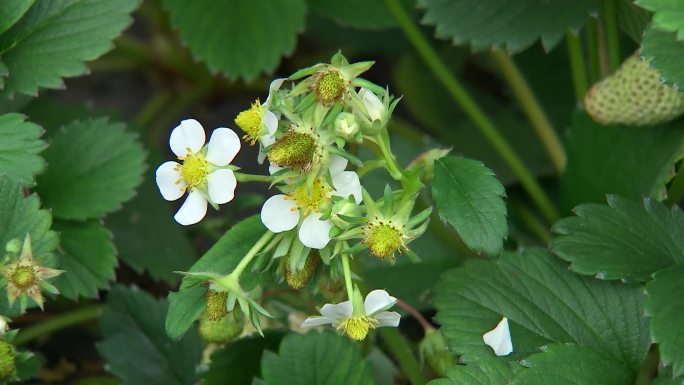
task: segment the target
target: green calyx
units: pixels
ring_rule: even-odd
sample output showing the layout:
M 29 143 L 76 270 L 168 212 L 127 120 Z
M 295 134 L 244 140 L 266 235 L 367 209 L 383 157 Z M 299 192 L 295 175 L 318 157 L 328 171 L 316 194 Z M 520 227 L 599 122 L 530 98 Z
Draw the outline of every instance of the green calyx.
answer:
M 208 319 L 212 321 L 217 321 L 221 320 L 226 317 L 228 313 L 227 308 L 227 300 L 228 292 L 217 292 L 210 289 L 207 293 L 207 304 L 205 313 Z
M 228 315 L 218 320 L 214 320 L 210 319 L 208 312 L 205 312 L 200 319 L 198 331 L 201 338 L 208 343 L 224 343 L 232 341 L 242 333 L 244 326 L 244 317 L 241 312 L 232 312 Z
M 267 155 L 270 162 L 281 167 L 286 167 L 294 169 L 307 169 L 313 161 L 316 153 L 317 145 L 316 139 L 311 134 L 298 132 L 293 130 L 289 130 L 277 141 L 270 148 Z
M 0 380 L 6 380 L 15 375 L 16 371 L 16 359 L 13 347 L 10 343 L 4 340 L 0 340 Z
M 684 113 L 684 96 L 671 86 L 664 85 L 661 81 L 659 72 L 651 68 L 648 62 L 641 60 L 639 56 L 636 54 L 625 60 L 615 73 L 594 85 L 585 96 L 585 109 L 593 119 L 602 124 L 621 124 L 643 126 L 654 125 L 670 121 Z

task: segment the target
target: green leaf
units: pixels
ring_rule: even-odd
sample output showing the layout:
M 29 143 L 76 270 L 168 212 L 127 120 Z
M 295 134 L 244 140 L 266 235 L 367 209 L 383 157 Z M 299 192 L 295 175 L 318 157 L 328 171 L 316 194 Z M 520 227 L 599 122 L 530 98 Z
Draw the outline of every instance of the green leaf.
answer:
M 684 40 L 684 3 L 678 0 L 638 0 L 634 3 L 654 13 L 652 20 L 654 26 L 659 29 L 671 32 L 676 32 L 678 40 Z
M 109 288 L 109 282 L 114 280 L 115 276 L 114 270 L 117 265 L 116 249 L 112 241 L 112 235 L 102 224 L 95 220 L 85 222 L 63 221 L 56 221 L 53 228 L 60 233 L 59 267 L 66 272 L 55 279 L 55 285 L 60 290 L 60 294 L 69 299 L 86 298 L 98 298 L 98 290 Z
M 13 239 L 22 239 L 29 233 L 31 237 L 33 256 L 38 256 L 50 253 L 56 248 L 58 241 L 57 233 L 50 230 L 52 219 L 49 211 L 40 209 L 40 202 L 36 194 L 25 196 L 23 187 L 5 176 L 0 176 L 0 222 L 0 247 L 4 250 L 6 243 Z
M 651 19 L 651 14 L 646 10 L 637 6 L 632 0 L 619 0 L 615 2 L 616 10 L 619 26 L 626 34 L 630 36 L 635 43 L 640 44 L 644 31 Z
M 588 204 L 578 206 L 574 210 L 576 216 L 565 218 L 556 223 L 552 230 L 560 235 L 552 241 L 550 247 L 555 254 L 571 263 L 570 268 L 580 274 L 596 275 L 603 279 L 626 279 L 649 280 L 654 272 L 667 267 L 676 262 L 684 262 L 684 214 L 676 205 L 671 210 L 661 203 L 647 199 L 640 205 L 615 196 L 608 196 L 608 205 Z
M 485 357 L 495 357 L 492 349 L 483 343 L 482 335 L 493 328 L 504 315 L 509 319 L 514 353 L 511 360 L 537 351 L 540 347 L 552 342 L 574 343 L 602 351 L 625 364 L 635 372 L 639 369 L 649 347 L 648 323 L 643 314 L 643 293 L 639 287 L 582 277 L 567 270 L 567 266 L 543 249 L 529 249 L 524 255 L 505 253 L 496 261 L 471 260 L 463 267 L 445 273 L 435 290 L 434 302 L 438 311 L 437 320 L 452 352 L 461 355 L 461 359 L 468 362 Z
M 684 60 L 684 42 L 677 40 L 676 32 L 665 32 L 651 26 L 645 30 L 642 42 L 642 50 L 641 55 L 643 60 L 650 60 L 650 67 L 660 71 L 661 79 L 667 84 L 671 84 L 680 92 L 684 90 L 684 68 L 681 64 Z
M 439 213 L 442 218 L 454 227 L 467 246 L 476 251 L 492 255 L 498 255 L 503 247 L 503 241 L 507 233 L 506 208 L 502 198 L 505 194 L 505 190 L 492 171 L 478 161 L 455 157 L 448 157 L 435 161 L 435 174 L 432 189 L 433 196 Z
M 227 231 L 212 248 L 208 251 L 190 268 L 188 272 L 212 272 L 222 274 L 230 273 L 266 230 L 257 214 L 240 222 Z M 205 304 L 204 296 L 207 288 L 200 286 L 193 286 L 191 281 L 183 279 L 180 289 L 177 293 L 170 294 L 169 299 L 170 306 L 166 321 L 166 330 L 169 336 L 174 339 L 180 338 L 192 325 L 204 308 Z M 259 273 L 252 272 L 248 267 L 241 275 L 241 287 L 245 290 L 253 289 L 259 278 Z
M 575 345 L 554 344 L 549 346 L 544 352 L 531 355 L 523 361 L 523 365 L 529 368 L 519 371 L 511 383 L 513 385 L 545 385 L 549 384 L 560 385 L 629 385 L 634 384 L 634 375 L 623 363 L 604 353 L 593 349 Z
M 88 71 L 83 62 L 96 59 L 112 48 L 112 42 L 132 21 L 130 14 L 139 6 L 140 0 L 66 0 L 62 1 L 37 1 L 25 14 L 22 19 L 0 37 L 0 56 L 9 70 L 9 76 L 0 95 L 9 96 L 17 93 L 37 96 L 38 87 L 51 88 L 63 88 L 63 78 L 83 75 Z
M 510 366 L 501 360 L 493 359 L 484 359 L 466 366 L 459 365 L 449 368 L 446 373 L 447 378 L 431 381 L 428 385 L 506 385 L 510 384 L 513 376 L 513 372 Z
M 298 34 L 304 30 L 306 10 L 305 0 L 276 1 L 264 0 L 234 0 L 229 2 L 209 0 L 188 1 L 184 0 L 164 0 L 164 5 L 169 13 L 171 24 L 179 30 L 182 40 L 188 45 L 194 57 L 205 62 L 212 72 L 220 72 L 232 79 L 241 78 L 249 82 L 264 72 L 273 72 L 277 67 L 282 57 L 291 54 L 295 48 Z
M 152 175 L 148 176 L 138 190 L 138 195 L 124 205 L 123 209 L 107 217 L 106 224 L 114 235 L 114 240 L 121 260 L 139 273 L 146 272 L 155 280 L 163 280 L 171 284 L 175 283 L 181 278 L 175 271 L 187 270 L 197 258 L 197 252 L 182 228 L 174 220 L 168 205 L 161 199 L 157 188 L 152 179 Z
M 25 186 L 31 186 L 34 182 L 34 176 L 43 170 L 45 166 L 45 161 L 38 155 L 46 146 L 40 138 L 43 132 L 42 128 L 35 124 L 25 121 L 26 117 L 20 114 L 14 113 L 0 115 L 0 174 L 6 175 L 11 179 L 19 182 Z
M 658 343 L 660 356 L 663 363 L 672 366 L 674 376 L 684 376 L 684 335 L 681 330 L 684 323 L 684 264 L 679 264 L 654 274 L 654 280 L 647 284 L 646 289 L 647 296 L 645 305 L 647 314 L 651 317 L 651 332 L 654 343 Z
M 342 2 L 334 0 L 308 0 L 309 5 L 313 11 L 322 16 L 332 20 L 342 26 L 360 29 L 366 29 L 370 30 L 394 27 L 397 25 L 396 20 L 393 15 L 387 7 L 384 1 L 349 0 Z
M 122 203 L 132 198 L 136 188 L 141 181 L 144 165 L 144 152 L 136 134 L 126 131 L 124 123 L 109 122 L 105 117 L 75 122 L 60 129 L 51 136 L 50 146 L 42 153 L 48 164 L 46 172 L 39 176 L 37 190 L 47 206 L 53 210 L 53 215 L 58 218 L 82 220 L 90 218 L 96 218 L 119 209 Z
M 678 120 L 669 124 L 647 128 L 616 125 L 603 126 L 595 122 L 584 113 L 575 115 L 566 143 L 568 159 L 566 170 L 561 179 L 561 199 L 564 211 L 568 211 L 577 204 L 590 202 L 603 203 L 607 194 L 615 194 L 634 200 L 647 196 L 661 198 L 665 190 L 664 186 L 674 173 L 674 165 L 681 157 L 684 152 L 684 121 Z
M 265 385 L 357 385 L 366 384 L 370 385 L 375 383 L 369 364 L 363 359 L 359 345 L 331 330 L 326 330 L 322 332 L 311 331 L 304 335 L 292 333 L 287 335 L 281 343 L 278 354 L 266 350 L 262 357 L 262 375 Z
M 4 0 L 3 5 L 0 9 L 0 35 L 1 35 L 17 22 L 28 10 L 34 2 L 36 0 Z
M 564 36 L 568 29 L 575 31 L 581 30 L 588 15 L 598 13 L 600 3 L 596 0 L 578 0 L 570 2 L 563 0 L 540 1 L 534 0 L 419 0 L 418 4 L 426 9 L 423 23 L 436 25 L 436 37 L 450 40 L 456 44 L 469 43 L 476 51 L 492 47 L 503 47 L 513 53 L 526 49 L 539 39 L 547 51 L 551 50 Z
M 164 332 L 163 325 L 167 307 L 165 301 L 156 299 L 135 287 L 130 289 L 115 285 L 108 294 L 108 307 L 100 318 L 100 325 L 104 340 L 98 345 L 98 350 L 108 364 L 109 371 L 123 380 L 122 384 L 173 385 L 191 385 L 197 382 L 195 367 L 200 361 L 202 345 L 198 337 L 194 332 L 187 335 L 179 342 L 170 341 Z
M 223 385 L 227 384 L 236 385 L 251 385 L 253 378 L 259 375 L 260 371 L 260 362 L 262 355 L 265 350 L 276 351 L 281 341 L 283 334 L 279 332 L 269 331 L 265 331 L 264 337 L 254 336 L 245 338 L 232 342 L 224 348 L 214 352 L 211 357 L 211 362 L 208 370 L 203 376 L 203 385 Z

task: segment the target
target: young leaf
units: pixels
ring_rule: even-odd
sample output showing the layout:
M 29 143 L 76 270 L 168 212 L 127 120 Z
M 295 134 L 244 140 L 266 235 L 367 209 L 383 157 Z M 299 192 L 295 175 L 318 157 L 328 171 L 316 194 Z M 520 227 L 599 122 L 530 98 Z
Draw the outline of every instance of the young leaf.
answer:
M 645 305 L 647 314 L 651 317 L 651 334 L 654 342 L 658 343 L 661 360 L 667 365 L 672 365 L 673 376 L 684 376 L 684 335 L 681 330 L 684 323 L 684 264 L 678 264 L 667 269 L 656 273 L 653 280 L 646 287 L 646 301 Z
M 0 36 L 0 55 L 9 72 L 3 88 L 0 79 L 0 96 L 10 96 L 17 93 L 37 96 L 38 87 L 53 88 L 64 87 L 62 78 L 78 76 L 88 72 L 84 62 L 96 59 L 111 49 L 113 41 L 131 22 L 130 14 L 140 5 L 140 0 L 67 0 L 63 1 L 36 1 L 16 24 Z
M 559 344 L 551 344 L 544 352 L 531 355 L 524 360 L 522 364 L 528 368 L 520 370 L 510 385 L 587 385 L 591 384 L 612 385 L 629 385 L 634 384 L 634 373 L 625 367 L 624 363 L 602 352 L 589 348 L 575 345 Z
M 654 26 L 659 29 L 671 32 L 676 32 L 678 40 L 684 39 L 684 2 L 677 0 L 637 0 L 636 4 L 654 13 L 652 21 Z
M 460 354 L 462 360 L 469 362 L 481 358 L 494 356 L 492 349 L 483 342 L 482 335 L 493 328 L 504 315 L 509 318 L 513 347 L 513 359 L 532 353 L 551 342 L 573 343 L 603 351 L 636 372 L 640 367 L 649 347 L 648 323 L 643 314 L 643 294 L 640 288 L 619 283 L 600 281 L 574 274 L 560 261 L 543 249 L 530 249 L 524 255 L 505 253 L 496 261 L 473 260 L 462 267 L 446 273 L 436 287 L 434 301 L 438 311 L 437 320 L 452 352 Z
M 359 345 L 331 330 L 320 332 L 312 331 L 304 335 L 292 333 L 287 335 L 283 340 L 277 354 L 268 351 L 264 352 L 261 362 L 263 379 L 265 385 L 370 385 L 375 383 L 370 366 L 362 357 Z
M 650 60 L 650 67 L 661 72 L 662 79 L 666 84 L 670 84 L 676 87 L 680 91 L 684 91 L 684 67 L 680 65 L 684 59 L 684 42 L 677 39 L 677 33 L 673 32 L 666 32 L 651 26 L 645 30 L 642 42 L 642 51 L 641 55 L 644 60 Z
M 490 255 L 498 255 L 503 247 L 503 240 L 507 233 L 506 208 L 502 198 L 505 194 L 505 190 L 492 171 L 478 161 L 463 158 L 451 157 L 446 157 L 435 162 L 435 174 L 432 189 L 433 196 L 440 216 L 454 227 L 467 246 L 478 252 L 483 252 Z
M 306 9 L 304 0 L 277 1 L 263 0 L 234 0 L 230 2 L 207 0 L 164 0 L 164 5 L 170 15 L 171 24 L 179 30 L 181 37 L 189 47 L 195 58 L 206 62 L 211 72 L 220 72 L 232 79 L 242 78 L 248 82 L 265 72 L 273 72 L 280 62 L 282 56 L 290 54 L 295 48 L 298 34 L 304 30 Z
M 428 385 L 510 385 L 513 376 L 513 372 L 510 366 L 506 363 L 500 360 L 492 359 L 484 359 L 468 365 L 459 365 L 449 368 L 446 373 L 447 378 L 431 381 Z
M 254 336 L 240 339 L 231 343 L 222 349 L 216 351 L 212 354 L 209 369 L 203 376 L 203 385 L 223 385 L 228 384 L 243 385 L 248 385 L 252 383 L 252 379 L 260 374 L 260 361 L 264 351 L 277 351 L 279 345 L 283 336 L 281 332 L 266 331 L 264 337 L 258 336 Z
M 155 299 L 148 294 L 135 287 L 129 289 L 121 286 L 114 286 L 108 296 L 108 307 L 100 318 L 100 325 L 104 340 L 98 345 L 98 350 L 108 364 L 109 371 L 123 380 L 124 384 L 169 385 L 191 385 L 197 383 L 197 376 L 195 368 L 201 357 L 202 344 L 195 333 L 189 333 L 179 342 L 170 341 L 164 332 L 164 318 L 167 308 L 165 301 Z
M 570 268 L 580 274 L 596 275 L 605 279 L 629 279 L 648 280 L 654 272 L 667 267 L 676 262 L 684 262 L 684 213 L 676 206 L 671 209 L 656 201 L 647 199 L 640 205 L 615 196 L 608 196 L 608 205 L 586 204 L 574 208 L 575 216 L 562 219 L 553 226 L 553 231 L 559 234 L 551 243 L 550 247 L 555 254 L 571 263 Z
M 59 262 L 59 268 L 66 271 L 54 280 L 55 285 L 60 290 L 60 294 L 69 299 L 86 298 L 97 298 L 99 290 L 109 288 L 109 282 L 114 280 L 115 276 L 114 270 L 117 265 L 116 252 L 111 233 L 98 221 L 92 220 L 84 222 L 64 221 L 57 220 L 53 227 L 60 235 Z
M 11 179 L 17 181 L 26 186 L 31 186 L 34 182 L 34 176 L 43 170 L 45 166 L 45 162 L 38 154 L 47 146 L 40 138 L 43 132 L 42 128 L 35 124 L 25 121 L 26 117 L 20 114 L 14 113 L 0 115 L 0 174 L 6 175 Z
M 75 122 L 60 129 L 51 136 L 50 146 L 42 153 L 48 164 L 46 171 L 39 176 L 37 189 L 46 206 L 52 208 L 54 216 L 61 219 L 71 219 L 82 220 L 90 218 L 96 218 L 119 209 L 122 203 L 133 197 L 135 189 L 141 181 L 145 154 L 135 134 L 125 131 L 125 124 L 109 122 L 105 117 Z
M 562 39 L 568 29 L 575 31 L 581 30 L 588 15 L 597 13 L 600 5 L 599 0 L 578 0 L 570 2 L 563 0 L 557 0 L 540 2 L 536 0 L 482 0 L 475 3 L 470 0 L 419 0 L 418 4 L 427 9 L 422 23 L 436 25 L 436 34 L 438 38 L 448 39 L 457 44 L 469 43 L 475 50 L 483 50 L 490 47 L 504 47 L 511 52 L 523 51 L 540 38 L 545 49 L 549 51 Z

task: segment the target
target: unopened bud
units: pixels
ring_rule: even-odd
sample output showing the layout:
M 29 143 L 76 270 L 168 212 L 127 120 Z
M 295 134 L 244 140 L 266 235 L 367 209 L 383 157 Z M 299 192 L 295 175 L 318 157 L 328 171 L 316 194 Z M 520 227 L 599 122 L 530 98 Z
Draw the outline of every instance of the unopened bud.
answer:
M 22 247 L 22 241 L 19 239 L 13 239 L 6 243 L 6 251 L 11 254 L 17 254 L 21 251 Z
M 210 320 L 208 312 L 205 312 L 200 319 L 198 331 L 202 339 L 209 343 L 223 343 L 230 342 L 241 334 L 244 327 L 244 317 L 241 311 L 237 311 L 229 314 L 218 320 Z
M 449 352 L 445 341 L 441 333 L 437 330 L 431 329 L 426 334 L 419 347 L 421 357 L 426 360 L 431 369 L 440 376 L 444 377 L 448 368 L 456 365 L 455 356 Z
M 356 118 L 353 114 L 346 112 L 342 112 L 334 119 L 334 125 L 335 133 L 339 136 L 344 138 L 348 140 L 352 138 L 357 134 L 359 130 L 359 126 L 358 122 Z

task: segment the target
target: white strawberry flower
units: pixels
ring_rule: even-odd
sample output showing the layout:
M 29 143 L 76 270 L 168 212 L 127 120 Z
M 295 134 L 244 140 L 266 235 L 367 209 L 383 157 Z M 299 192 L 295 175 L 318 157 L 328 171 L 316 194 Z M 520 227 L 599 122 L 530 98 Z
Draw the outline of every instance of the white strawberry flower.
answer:
M 511 353 L 513 349 L 509 326 L 507 317 L 503 317 L 502 319 L 495 328 L 483 334 L 483 342 L 492 348 L 497 356 L 505 356 Z
M 319 210 L 330 200 L 330 196 L 338 196 L 346 199 L 351 195 L 357 204 L 362 201 L 361 184 L 357 173 L 353 171 L 344 171 L 348 163 L 347 159 L 334 154 L 330 158 L 329 168 L 333 186 L 329 186 L 325 180 L 316 181 L 309 192 L 305 184 L 287 194 L 278 194 L 271 197 L 262 205 L 261 216 L 262 223 L 271 231 L 277 233 L 288 231 L 293 229 L 300 223 L 298 235 L 300 240 L 307 248 L 321 249 L 326 247 L 330 240 L 329 232 L 333 225 L 331 220 L 320 220 L 321 214 Z M 272 166 L 270 172 L 275 172 L 280 168 Z
M 359 341 L 365 339 L 370 329 L 386 326 L 389 327 L 398 327 L 401 317 L 399 313 L 386 311 L 397 303 L 397 299 L 391 296 L 384 290 L 373 290 L 368 294 L 363 302 L 355 307 L 352 300 L 348 300 L 338 304 L 326 304 L 320 309 L 321 316 L 308 317 L 301 326 L 308 327 L 330 324 L 339 331 L 350 336 L 351 338 Z
M 208 202 L 215 206 L 229 202 L 233 199 L 237 182 L 232 170 L 227 167 L 241 149 L 241 143 L 239 137 L 233 130 L 223 127 L 215 129 L 211 136 L 209 143 L 205 145 L 205 132 L 201 124 L 192 118 L 182 121 L 171 133 L 169 144 L 172 151 L 182 163 L 168 161 L 159 166 L 156 172 L 156 181 L 163 198 L 169 201 L 174 201 L 182 197 L 187 190 L 188 196 L 183 204 L 173 218 L 182 225 L 190 225 L 199 222 L 206 214 Z

